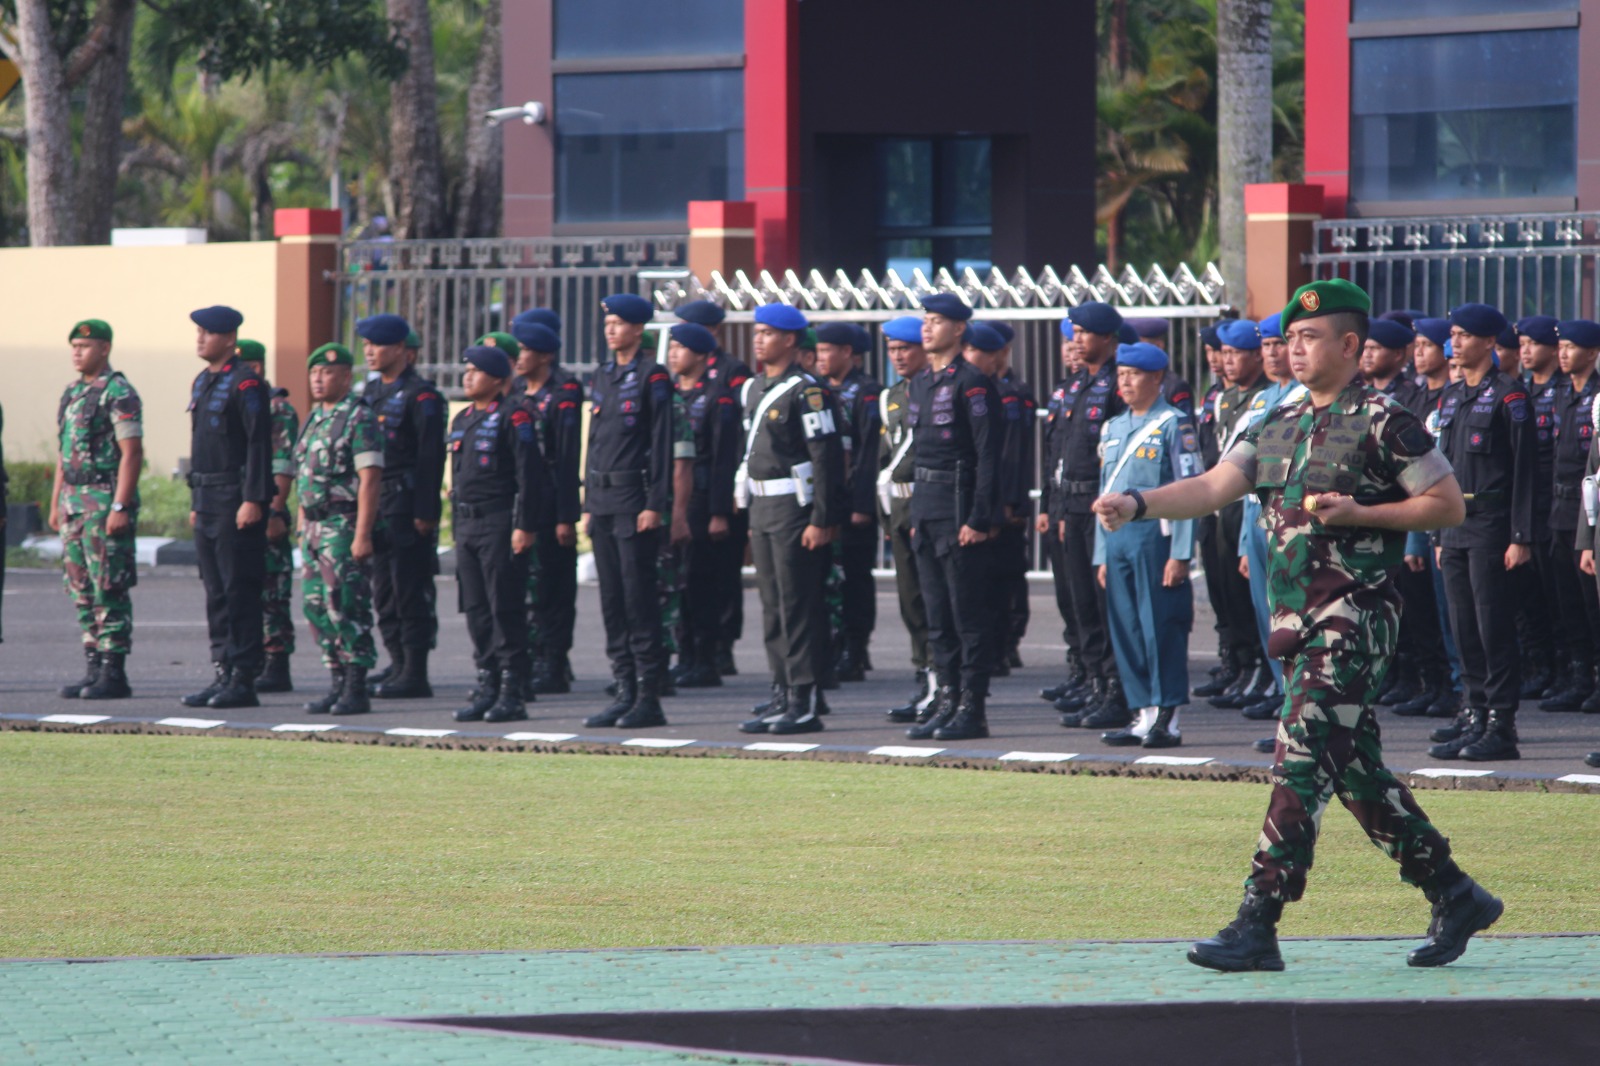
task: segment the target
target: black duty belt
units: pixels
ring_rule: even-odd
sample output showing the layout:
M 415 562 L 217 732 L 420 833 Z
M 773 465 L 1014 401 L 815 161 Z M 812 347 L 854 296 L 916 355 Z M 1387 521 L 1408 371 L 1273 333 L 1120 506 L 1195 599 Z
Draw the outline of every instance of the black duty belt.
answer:
M 502 500 L 479 504 L 470 504 L 459 502 L 453 502 L 455 520 L 468 520 L 484 518 L 508 512 L 513 508 L 512 500 Z
M 237 472 L 203 473 L 190 471 L 187 478 L 188 484 L 191 488 L 203 488 L 234 487 L 242 484 L 242 475 Z
M 644 471 L 634 470 L 591 472 L 585 480 L 586 487 L 592 488 L 624 488 L 643 487 L 646 476 Z
M 310 506 L 304 506 L 302 510 L 307 521 L 316 522 L 325 521 L 335 516 L 345 516 L 357 514 L 358 506 L 357 501 L 331 501 L 322 505 Z
M 77 487 L 91 487 L 112 488 L 115 483 L 115 474 L 102 474 L 94 471 L 64 470 L 63 475 L 63 482 L 67 485 Z
M 1581 497 L 1581 484 L 1566 485 L 1558 482 L 1553 485 L 1553 494 L 1555 498 L 1562 499 L 1576 499 Z
M 975 483 L 975 474 L 959 473 L 952 471 L 944 471 L 921 467 L 916 467 L 915 472 L 915 481 L 951 485 L 961 484 L 970 485 Z
M 1093 494 L 1098 496 L 1100 492 L 1099 480 L 1073 481 L 1064 480 L 1058 483 L 1058 487 L 1064 492 L 1071 495 Z

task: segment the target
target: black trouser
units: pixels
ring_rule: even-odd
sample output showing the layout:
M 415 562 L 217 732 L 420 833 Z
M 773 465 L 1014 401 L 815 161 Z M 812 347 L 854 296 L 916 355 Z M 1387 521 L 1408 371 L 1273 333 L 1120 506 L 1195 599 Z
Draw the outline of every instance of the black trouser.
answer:
M 599 586 L 607 652 L 615 677 L 632 676 L 659 678 L 664 661 L 658 581 L 658 555 L 662 530 L 637 531 L 637 513 L 591 515 L 590 533 Z
M 828 651 L 828 636 L 823 595 L 823 585 L 831 549 L 807 550 L 800 541 L 810 518 L 810 507 L 802 508 L 790 497 L 770 497 L 753 500 L 750 539 L 763 611 L 763 640 L 773 681 L 790 686 L 816 683 L 818 659 Z
M 1396 573 L 1396 587 L 1404 601 L 1397 641 L 1397 658 L 1405 658 L 1430 678 L 1449 675 L 1450 665 L 1435 595 L 1433 575 L 1429 568 L 1417 573 L 1402 565 Z
M 1021 526 L 1008 523 L 1002 526 L 993 553 L 994 576 L 998 593 L 1000 616 L 997 620 L 996 635 L 1001 655 L 1016 648 L 1026 634 L 1030 618 L 1029 590 L 1027 576 L 1029 565 L 1029 533 L 1032 525 Z
M 262 594 L 265 575 L 266 523 L 264 519 L 240 531 L 233 508 L 221 513 L 198 512 L 195 518 L 194 529 L 198 567 L 204 587 L 211 660 L 234 669 L 258 672 L 263 662 L 263 621 Z
M 1214 629 L 1218 637 L 1219 650 L 1238 644 L 1237 629 L 1230 615 L 1230 603 L 1225 584 L 1227 573 L 1236 570 L 1236 564 L 1222 558 L 1219 549 L 1219 519 L 1215 513 L 1196 519 L 1195 536 L 1204 573 L 1207 597 L 1214 616 Z
M 996 599 L 992 587 L 992 543 L 961 546 L 958 542 L 959 523 L 954 519 L 920 519 L 913 538 L 928 623 L 929 644 L 941 684 L 958 684 L 962 691 L 987 696 L 991 672 Z
M 1596 645 L 1600 640 L 1600 598 L 1597 594 L 1596 581 L 1580 570 L 1581 549 L 1574 548 L 1575 530 L 1550 530 L 1548 565 L 1552 571 L 1559 619 L 1559 631 L 1565 639 L 1565 655 L 1574 664 L 1581 667 L 1593 665 L 1596 653 Z
M 1513 712 L 1520 701 L 1520 655 L 1516 640 L 1512 575 L 1504 568 L 1505 543 L 1484 547 L 1441 549 L 1441 565 L 1451 629 L 1458 649 L 1464 697 L 1468 707 Z
M 1099 585 L 1093 559 L 1096 520 L 1092 513 L 1066 513 L 1065 518 L 1064 558 L 1072 609 L 1067 620 L 1071 634 L 1069 642 L 1078 652 L 1091 679 L 1109 680 L 1119 676 L 1108 633 L 1105 590 Z
M 1218 618 L 1226 616 L 1233 647 L 1246 663 L 1257 663 L 1263 654 L 1256 624 L 1255 606 L 1248 579 L 1239 573 L 1239 547 L 1243 513 L 1243 501 L 1235 501 L 1218 511 L 1212 552 L 1215 559 L 1206 559 L 1208 591 L 1212 586 L 1212 568 L 1215 563 L 1218 594 L 1224 603 Z M 1219 640 L 1223 636 L 1219 625 Z
M 1073 628 L 1069 620 L 1072 616 L 1071 597 L 1063 544 L 1058 534 L 1058 520 L 1052 519 L 1049 524 L 1049 530 L 1043 539 L 1044 553 L 1049 562 L 1053 580 L 1053 586 L 1057 608 L 1063 622 L 1062 639 L 1072 653 L 1079 650 L 1072 642 Z
M 541 645 L 533 651 L 541 657 L 567 656 L 572 647 L 576 613 L 578 551 L 576 545 L 562 546 L 557 541 L 554 525 L 540 531 L 535 548 L 539 570 L 538 602 L 533 606 Z
M 729 537 L 718 546 L 722 549 L 717 570 L 720 587 L 719 638 L 730 645 L 737 643 L 742 637 L 744 625 L 744 594 L 742 569 L 747 545 L 750 539 L 750 519 L 748 511 L 740 511 L 729 517 Z
M 408 510 L 384 515 L 387 532 L 385 550 L 374 554 L 372 570 L 373 605 L 378 627 L 385 647 L 393 658 L 399 648 L 429 648 L 433 642 L 433 613 L 430 607 L 430 589 L 434 582 L 436 555 L 432 538 L 416 531 L 412 513 Z
M 466 616 L 474 651 L 477 668 L 526 672 L 528 665 L 528 634 L 524 609 L 530 552 L 512 553 L 512 514 L 509 510 L 497 514 L 456 521 L 455 527 L 459 608 Z
M 927 669 L 932 663 L 929 652 L 927 619 L 918 571 L 918 563 L 912 547 L 909 511 L 909 500 L 897 499 L 892 502 L 887 528 L 894 565 L 899 612 L 910 641 L 912 665 L 918 669 Z
M 1559 604 L 1555 587 L 1555 572 L 1551 554 L 1555 543 L 1550 531 L 1542 521 L 1531 546 L 1533 556 L 1529 563 L 1512 572 L 1512 597 L 1516 605 L 1518 642 L 1524 654 L 1538 656 L 1538 661 L 1553 665 L 1558 642 L 1555 624 L 1558 619 Z M 1550 500 L 1536 501 L 1534 515 L 1544 516 L 1550 513 Z
M 713 541 L 709 536 L 707 516 L 697 516 L 692 508 L 690 514 L 691 539 L 683 554 L 684 570 L 682 577 L 683 591 L 679 643 L 681 660 L 714 665 L 716 645 L 720 641 L 728 591 L 723 577 L 726 571 L 725 559 L 735 551 L 730 540 Z
M 843 574 L 841 593 L 844 635 L 864 646 L 869 642 L 876 625 L 876 587 L 872 571 L 880 541 L 878 525 L 875 521 L 863 526 L 849 524 L 842 529 L 839 544 L 839 560 Z

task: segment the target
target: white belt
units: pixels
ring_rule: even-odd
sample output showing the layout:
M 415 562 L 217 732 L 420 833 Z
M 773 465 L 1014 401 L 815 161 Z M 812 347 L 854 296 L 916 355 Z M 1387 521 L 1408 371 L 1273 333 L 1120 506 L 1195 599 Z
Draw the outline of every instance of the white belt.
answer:
M 751 495 L 761 497 L 788 495 L 794 495 L 797 491 L 797 481 L 793 478 L 761 480 L 752 479 L 748 482 Z
M 890 482 L 887 487 L 890 496 L 894 498 L 908 498 L 912 496 L 915 488 L 915 482 Z

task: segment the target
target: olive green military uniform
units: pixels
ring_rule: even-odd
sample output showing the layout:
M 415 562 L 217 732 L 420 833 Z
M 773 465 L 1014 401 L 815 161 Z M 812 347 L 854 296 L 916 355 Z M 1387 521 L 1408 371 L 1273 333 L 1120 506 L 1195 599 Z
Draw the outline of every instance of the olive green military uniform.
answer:
M 911 546 L 913 524 L 910 512 L 911 496 L 915 488 L 915 461 L 911 429 L 908 423 L 910 380 L 901 378 L 880 394 L 883 440 L 879 451 L 881 467 L 878 477 L 879 501 L 894 558 L 896 584 L 901 617 L 910 638 L 912 663 L 917 670 L 924 671 L 932 666 L 928 645 L 927 622 L 914 553 Z

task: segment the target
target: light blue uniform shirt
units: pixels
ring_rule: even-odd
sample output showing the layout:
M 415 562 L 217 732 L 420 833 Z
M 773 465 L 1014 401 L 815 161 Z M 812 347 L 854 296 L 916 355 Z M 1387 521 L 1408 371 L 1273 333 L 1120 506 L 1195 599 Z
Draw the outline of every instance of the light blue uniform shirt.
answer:
M 1202 472 L 1203 465 L 1192 420 L 1177 408 L 1159 398 L 1142 417 L 1128 408 L 1105 423 L 1101 435 L 1101 493 L 1124 492 L 1131 488 L 1146 491 Z M 1168 522 L 1170 541 L 1169 558 L 1188 561 L 1193 555 L 1193 519 Z M 1105 531 L 1096 523 L 1093 565 L 1105 563 Z M 1158 420 L 1162 425 L 1154 432 L 1140 432 Z M 1121 456 L 1131 446 L 1134 453 L 1124 463 Z

